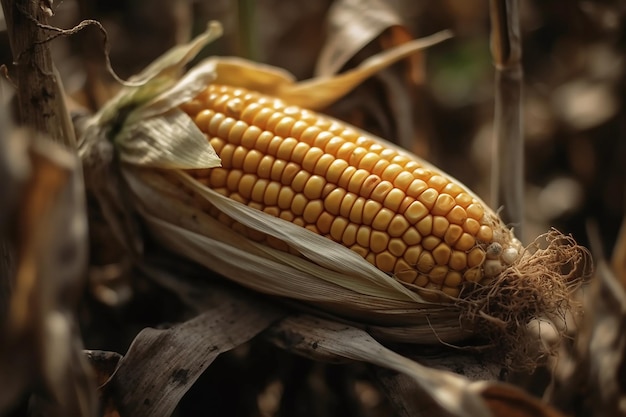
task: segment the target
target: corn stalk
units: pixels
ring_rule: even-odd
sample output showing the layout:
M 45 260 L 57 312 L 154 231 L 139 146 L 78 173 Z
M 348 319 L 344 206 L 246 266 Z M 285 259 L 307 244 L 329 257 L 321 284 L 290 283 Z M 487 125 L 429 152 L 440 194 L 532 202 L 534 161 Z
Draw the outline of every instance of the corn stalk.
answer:
M 521 46 L 517 0 L 490 0 L 491 21 L 492 25 L 491 40 L 492 53 L 496 70 L 495 85 L 496 83 L 495 100 L 494 131 L 492 173 L 491 207 L 503 209 L 500 213 L 503 220 L 514 227 L 518 238 L 523 241 L 523 212 L 524 208 L 523 181 L 524 154 L 522 124 L 522 110 L 521 105 L 522 95 L 523 73 L 521 65 Z

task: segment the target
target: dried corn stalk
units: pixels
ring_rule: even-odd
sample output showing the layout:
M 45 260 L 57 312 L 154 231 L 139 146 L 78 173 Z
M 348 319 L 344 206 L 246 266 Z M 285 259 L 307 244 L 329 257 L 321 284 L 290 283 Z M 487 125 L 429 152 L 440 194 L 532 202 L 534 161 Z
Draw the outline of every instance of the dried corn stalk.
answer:
M 235 58 L 210 58 L 180 77 L 183 67 L 204 44 L 219 34 L 219 26 L 215 24 L 190 44 L 175 49 L 149 67 L 89 122 L 81 147 L 87 173 L 103 172 L 113 158 L 103 159 L 101 149 L 112 143 L 134 206 L 157 239 L 171 249 L 247 287 L 300 302 L 366 326 L 380 338 L 417 343 L 457 342 L 478 333 L 519 345 L 526 324 L 533 318 L 562 316 L 569 308 L 570 288 L 577 283 L 586 261 L 585 251 L 555 231 L 547 235 L 547 248 L 526 250 L 482 200 L 457 181 L 417 157 L 385 141 L 313 112 L 336 100 L 377 70 L 450 36 L 442 33 L 406 44 L 368 59 L 355 69 L 335 77 L 321 78 L 297 83 L 285 71 Z

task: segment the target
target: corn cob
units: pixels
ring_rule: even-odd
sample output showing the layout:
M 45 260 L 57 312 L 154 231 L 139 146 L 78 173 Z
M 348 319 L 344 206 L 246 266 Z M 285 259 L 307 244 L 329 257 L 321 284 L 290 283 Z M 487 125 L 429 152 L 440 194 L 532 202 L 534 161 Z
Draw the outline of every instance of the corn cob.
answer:
M 464 282 L 478 282 L 495 276 L 519 257 L 520 244 L 492 211 L 463 186 L 432 167 L 355 129 L 313 112 L 246 89 L 220 85 L 210 85 L 202 93 L 182 107 L 204 133 L 221 158 L 222 167 L 190 172 L 196 179 L 229 198 L 301 226 L 352 249 L 373 265 L 433 299 L 431 292 L 418 289 L 439 290 L 452 297 L 458 297 Z M 222 222 L 253 239 L 285 251 L 296 252 L 283 242 L 243 226 L 212 206 L 208 211 Z

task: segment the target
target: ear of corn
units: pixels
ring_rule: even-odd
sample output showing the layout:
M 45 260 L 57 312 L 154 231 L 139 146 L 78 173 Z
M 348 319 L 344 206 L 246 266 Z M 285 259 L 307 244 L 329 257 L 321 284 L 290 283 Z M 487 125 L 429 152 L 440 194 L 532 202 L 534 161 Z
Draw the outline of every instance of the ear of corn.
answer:
M 190 172 L 196 179 L 219 193 L 236 201 L 298 225 L 348 247 L 380 270 L 417 289 L 441 291 L 452 297 L 458 297 L 464 282 L 476 282 L 495 276 L 518 257 L 519 244 L 494 213 L 462 185 L 431 166 L 377 139 L 339 122 L 275 98 L 237 87 L 212 85 L 181 108 L 190 115 L 221 158 L 222 167 Z M 220 221 L 254 240 L 263 242 L 275 248 L 296 254 L 296 250 L 282 241 L 238 223 L 214 206 L 208 211 Z M 440 298 L 433 292 L 419 291 L 430 300 Z

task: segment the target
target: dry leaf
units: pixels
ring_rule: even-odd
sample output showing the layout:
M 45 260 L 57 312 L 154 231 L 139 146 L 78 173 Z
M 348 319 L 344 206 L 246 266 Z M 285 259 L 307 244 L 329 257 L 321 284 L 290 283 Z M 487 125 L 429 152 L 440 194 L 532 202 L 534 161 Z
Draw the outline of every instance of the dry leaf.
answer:
M 156 329 L 148 328 L 139 333 L 121 361 L 115 374 L 105 386 L 105 390 L 113 396 L 116 407 L 122 416 L 147 416 L 154 417 L 171 415 L 181 398 L 219 354 L 232 349 L 246 342 L 263 330 L 282 315 L 280 311 L 266 305 L 260 301 L 242 296 L 237 298 L 227 296 L 218 290 L 204 293 L 201 297 L 193 301 L 194 307 L 204 310 L 201 314 L 189 320 L 166 329 Z M 157 280 L 176 286 L 181 277 L 172 276 L 163 271 L 145 267 L 144 271 Z
M 29 137 L 23 136 L 18 139 L 28 143 L 23 149 L 28 150 L 29 174 L 20 203 L 21 210 L 16 215 L 14 229 L 16 236 L 16 275 L 7 315 L 1 331 L 0 356 L 0 385 L 7 387 L 0 395 L 0 410 L 4 409 L 34 386 L 42 385 L 54 404 L 39 400 L 38 405 L 46 409 L 49 415 L 73 415 L 90 416 L 95 412 L 95 388 L 82 353 L 82 346 L 73 314 L 81 289 L 86 260 L 86 222 L 80 165 L 74 155 L 61 146 L 33 134 Z

